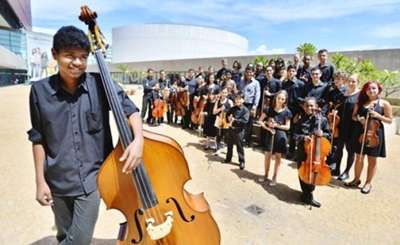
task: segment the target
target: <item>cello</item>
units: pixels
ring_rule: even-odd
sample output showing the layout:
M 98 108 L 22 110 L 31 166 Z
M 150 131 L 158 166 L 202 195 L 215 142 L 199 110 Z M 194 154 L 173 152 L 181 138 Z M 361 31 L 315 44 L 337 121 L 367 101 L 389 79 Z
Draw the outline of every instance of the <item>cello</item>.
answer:
M 154 100 L 153 105 L 152 111 L 152 115 L 155 119 L 155 122 L 156 126 L 159 122 L 159 119 L 162 118 L 165 112 L 165 102 L 163 98 L 158 98 Z M 159 83 L 157 83 L 156 86 L 156 87 L 157 92 L 160 88 Z
M 132 142 L 134 136 L 128 125 L 103 55 L 105 53 L 106 45 L 100 30 L 95 20 L 98 15 L 86 6 L 82 6 L 79 19 L 86 23 L 89 27 L 89 39 L 91 43 L 91 48 L 98 65 L 103 86 L 110 107 L 115 119 L 120 137 L 120 141 L 101 166 L 97 178 L 97 183 L 99 192 L 108 209 L 118 209 L 125 217 L 127 221 L 121 224 L 116 244 L 165 245 L 202 245 L 206 244 L 215 245 L 220 244 L 220 235 L 218 227 L 212 216 L 207 202 L 202 194 L 194 195 L 185 190 L 183 186 L 190 178 L 188 166 L 181 147 L 175 140 L 166 136 L 147 131 L 143 132 L 144 138 L 143 161 L 131 173 L 125 174 L 122 171 L 123 164 L 119 161 L 124 149 Z
M 331 171 L 329 167 L 326 163 L 326 157 L 329 155 L 331 146 L 329 140 L 321 136 L 313 134 L 311 137 L 311 141 L 307 142 L 304 142 L 304 148 L 307 155 L 306 159 L 302 163 L 299 169 L 299 176 L 302 181 L 308 184 L 319 185 L 326 185 L 330 182 L 331 178 Z M 316 117 L 317 123 L 317 131 L 321 131 L 321 113 L 319 110 L 318 112 L 314 112 Z

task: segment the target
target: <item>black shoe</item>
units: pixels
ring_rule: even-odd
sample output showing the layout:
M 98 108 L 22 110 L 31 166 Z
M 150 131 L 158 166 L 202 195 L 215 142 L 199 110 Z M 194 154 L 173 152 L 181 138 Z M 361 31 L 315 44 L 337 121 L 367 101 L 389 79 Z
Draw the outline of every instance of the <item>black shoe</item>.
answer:
M 348 182 L 343 185 L 347 186 L 345 187 L 356 188 L 361 184 L 361 182 L 359 179 L 358 181 L 354 181 Z
M 346 180 L 350 177 L 349 176 L 347 172 L 345 172 L 341 174 L 338 179 L 342 181 Z
M 372 187 L 371 184 L 367 184 L 369 185 L 364 185 L 363 189 L 362 187 L 361 189 L 361 193 L 365 194 L 369 194 L 371 190 Z
M 310 200 L 308 204 L 314 207 L 319 208 L 321 207 L 321 203 L 320 203 L 314 199 L 313 199 L 311 200 Z
M 226 159 L 222 162 L 225 163 L 231 163 L 231 160 Z
M 239 167 L 242 171 L 245 167 L 245 163 L 244 162 L 240 162 L 239 165 Z

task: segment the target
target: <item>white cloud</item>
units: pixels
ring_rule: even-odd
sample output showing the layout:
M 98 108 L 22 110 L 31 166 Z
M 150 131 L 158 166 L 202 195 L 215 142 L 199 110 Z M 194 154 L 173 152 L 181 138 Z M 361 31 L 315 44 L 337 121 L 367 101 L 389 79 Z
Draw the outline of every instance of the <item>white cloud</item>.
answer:
M 263 44 L 259 46 L 254 50 L 253 51 L 249 51 L 249 54 L 253 55 L 262 54 L 266 54 L 267 52 L 267 48 L 266 44 Z
M 371 32 L 372 35 L 379 38 L 400 38 L 400 22 L 396 22 L 398 23 L 393 23 L 384 25 L 377 28 Z
M 267 50 L 266 54 L 284 54 L 288 53 L 285 49 L 279 48 L 273 48 L 275 49 Z
M 255 49 L 256 50 L 249 51 L 249 55 L 258 55 L 275 54 L 283 54 L 287 53 L 287 50 L 281 48 L 277 48 L 269 49 L 267 48 L 266 44 L 262 44 Z

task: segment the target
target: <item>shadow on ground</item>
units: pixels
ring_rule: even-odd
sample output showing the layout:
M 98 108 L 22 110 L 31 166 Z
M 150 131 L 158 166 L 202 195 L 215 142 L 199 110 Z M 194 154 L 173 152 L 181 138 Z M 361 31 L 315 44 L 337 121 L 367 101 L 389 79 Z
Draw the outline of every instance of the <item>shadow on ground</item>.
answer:
M 48 236 L 29 244 L 30 245 L 56 245 L 58 244 L 56 239 L 55 236 Z M 116 241 L 115 239 L 103 239 L 93 238 L 91 244 L 92 245 L 115 245 Z
M 273 195 L 279 200 L 288 203 L 292 204 L 305 205 L 300 201 L 301 191 L 290 188 L 288 185 L 282 183 L 278 183 L 274 186 L 268 186 L 267 183 L 263 182 L 263 183 L 258 181 L 258 178 L 262 177 L 261 175 L 255 174 L 246 170 L 235 169 L 231 169 L 232 172 L 236 174 L 239 178 L 253 181 L 258 184 L 262 186 L 269 194 Z

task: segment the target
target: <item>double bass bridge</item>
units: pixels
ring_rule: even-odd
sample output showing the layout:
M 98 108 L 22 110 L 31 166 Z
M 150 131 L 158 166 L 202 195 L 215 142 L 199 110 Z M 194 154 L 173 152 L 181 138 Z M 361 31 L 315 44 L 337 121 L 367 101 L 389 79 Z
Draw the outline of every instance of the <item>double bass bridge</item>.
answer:
M 164 215 L 166 219 L 164 223 L 157 225 L 153 225 L 155 224 L 155 220 L 154 218 L 150 218 L 146 219 L 146 228 L 147 232 L 152 240 L 158 240 L 166 236 L 171 232 L 173 223 L 173 211 L 169 211 L 164 214 Z

